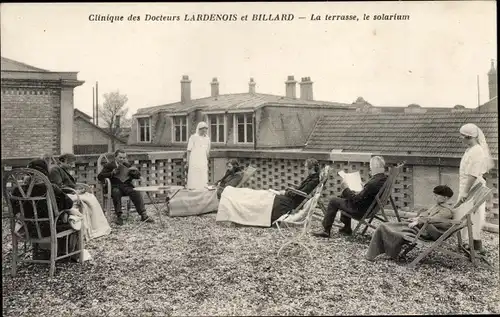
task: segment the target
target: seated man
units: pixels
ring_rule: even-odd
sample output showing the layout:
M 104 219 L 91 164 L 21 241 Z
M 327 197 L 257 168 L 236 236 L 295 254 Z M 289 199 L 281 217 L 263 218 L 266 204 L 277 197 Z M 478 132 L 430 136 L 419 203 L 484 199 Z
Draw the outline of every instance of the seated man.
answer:
M 329 238 L 331 229 L 333 225 L 336 215 L 339 209 L 348 213 L 356 218 L 361 218 L 366 213 L 376 196 L 387 180 L 387 176 L 385 173 L 385 162 L 383 158 L 379 156 L 375 156 L 370 159 L 370 173 L 372 177 L 364 186 L 362 191 L 357 193 L 348 188 L 347 184 L 343 181 L 341 185 L 343 190 L 340 198 L 335 197 L 330 200 L 327 210 L 322 223 L 324 229 L 321 231 L 313 233 L 314 236 L 325 237 Z M 351 218 L 341 214 L 340 220 L 345 226 L 338 232 L 348 235 L 352 234 L 351 222 Z
M 231 159 L 227 164 L 227 170 L 224 176 L 221 180 L 216 183 L 218 187 L 217 188 L 217 197 L 219 200 L 225 187 L 228 186 L 236 187 L 239 184 L 243 177 L 242 167 L 239 166 L 239 162 L 235 159 Z
M 55 162 L 50 169 L 49 175 L 49 179 L 51 183 L 56 185 L 64 191 L 74 202 L 84 216 L 84 226 L 85 230 L 84 235 L 87 240 L 109 234 L 111 230 L 107 220 L 98 200 L 92 193 L 81 190 L 77 191 L 76 181 L 74 177 L 70 174 L 70 170 L 74 167 L 76 160 L 76 155 L 69 153 L 67 153 L 60 156 L 58 161 Z
M 414 238 L 425 222 L 429 222 L 421 236 L 424 239 L 434 241 L 438 239 L 443 233 L 452 226 L 447 220 L 453 219 L 453 212 L 449 205 L 445 205 L 453 195 L 453 191 L 446 185 L 440 185 L 435 187 L 433 191 L 436 204 L 427 210 L 418 214 L 416 218 L 411 218 L 409 222 L 383 223 L 377 228 L 372 237 L 366 257 L 368 260 L 372 261 L 380 254 L 386 253 L 394 259 L 397 258 L 403 246 L 408 243 L 408 239 Z
M 59 159 L 58 164 L 53 164 L 49 169 L 49 178 L 51 182 L 56 185 L 60 188 L 71 188 L 76 189 L 76 181 L 74 177 L 69 173 L 69 170 L 74 167 L 74 164 L 76 160 L 76 155 L 69 153 L 67 153 L 60 156 Z
M 128 164 L 126 152 L 118 148 L 114 154 L 115 160 L 104 165 L 103 169 L 98 176 L 98 180 L 104 183 L 106 178 L 109 178 L 111 183 L 111 195 L 117 219 L 117 225 L 123 225 L 121 198 L 124 196 L 129 196 L 133 203 L 137 211 L 141 216 L 141 220 L 150 223 L 154 222 L 147 214 L 143 199 L 140 192 L 135 191 L 132 182 L 132 178 L 129 173 L 138 170 L 129 163 Z

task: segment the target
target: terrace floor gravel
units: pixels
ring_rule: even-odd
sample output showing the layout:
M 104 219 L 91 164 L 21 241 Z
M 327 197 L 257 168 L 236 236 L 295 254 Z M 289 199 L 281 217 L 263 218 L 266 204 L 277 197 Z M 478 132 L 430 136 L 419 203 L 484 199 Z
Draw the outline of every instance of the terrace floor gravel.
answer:
M 121 228 L 112 224 L 113 231 L 110 235 L 90 241 L 86 247 L 94 258 L 82 265 L 75 263 L 58 263 L 55 276 L 49 279 L 48 266 L 22 264 L 15 279 L 10 276 L 10 264 L 11 240 L 7 221 L 3 221 L 2 244 L 3 316 L 166 316 L 313 315 L 443 314 L 500 313 L 498 234 L 484 232 L 484 244 L 495 271 L 472 267 L 470 262 L 434 252 L 415 269 L 406 268 L 407 263 L 393 261 L 383 256 L 373 263 L 364 259 L 370 238 L 349 239 L 334 233 L 331 239 L 314 239 L 317 243 L 312 261 L 306 252 L 297 247 L 287 248 L 279 258 L 277 252 L 283 241 L 277 229 L 271 228 L 238 227 L 215 223 L 215 214 L 178 218 L 165 218 L 165 227 L 161 227 L 159 222 L 138 226 L 138 217 L 135 213 Z M 418 254 L 413 250 L 407 257 L 411 260 Z M 315 221 L 314 227 L 319 228 L 319 222 Z

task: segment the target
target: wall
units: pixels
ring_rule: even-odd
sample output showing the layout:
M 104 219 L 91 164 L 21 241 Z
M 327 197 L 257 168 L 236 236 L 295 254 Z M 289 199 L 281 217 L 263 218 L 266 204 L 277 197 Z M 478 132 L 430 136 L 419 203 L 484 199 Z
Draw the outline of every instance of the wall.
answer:
M 45 154 L 60 154 L 60 129 L 61 123 L 60 119 L 61 111 L 60 89 L 54 88 L 47 88 L 41 83 L 33 83 L 25 87 L 12 87 L 19 84 L 13 83 L 7 86 L 8 81 L 2 80 L 1 97 L 1 134 L 2 136 L 1 157 L 24 157 L 28 156 L 33 157 Z
M 80 117 L 74 118 L 73 133 L 73 150 L 75 154 L 99 154 L 112 151 L 112 138 L 108 134 L 97 128 L 87 120 Z M 119 148 L 124 148 L 125 144 L 117 140 L 115 142 L 115 150 Z
M 307 108 L 281 107 L 265 106 L 260 114 L 260 122 L 258 132 L 258 148 L 285 147 L 303 147 L 312 131 L 317 120 L 324 115 L 337 113 L 341 110 L 335 109 Z
M 75 145 L 92 145 L 90 144 L 99 145 L 108 145 L 110 137 L 105 133 L 96 128 L 87 121 L 81 118 L 75 118 L 73 128 L 74 138 L 73 136 L 73 141 Z

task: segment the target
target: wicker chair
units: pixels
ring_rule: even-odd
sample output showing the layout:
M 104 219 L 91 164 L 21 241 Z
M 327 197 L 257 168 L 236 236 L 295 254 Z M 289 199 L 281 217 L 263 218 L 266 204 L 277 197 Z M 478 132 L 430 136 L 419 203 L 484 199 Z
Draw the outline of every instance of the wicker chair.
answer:
M 16 275 L 17 267 L 20 262 L 39 263 L 45 263 L 50 265 L 49 273 L 51 277 L 55 274 L 55 261 L 79 254 L 80 263 L 83 263 L 84 249 L 83 226 L 80 230 L 68 229 L 61 231 L 57 230 L 60 218 L 67 215 L 65 210 L 59 210 L 52 185 L 47 177 L 38 171 L 30 168 L 17 168 L 6 172 L 3 181 L 3 192 L 8 208 L 11 228 L 12 242 L 12 267 L 11 272 L 12 276 Z M 50 256 L 48 260 L 42 259 L 35 259 L 40 244 L 50 245 Z M 27 259 L 20 257 L 18 245 L 20 241 L 24 241 L 24 249 L 26 253 L 27 245 L 32 245 L 32 257 Z M 70 237 L 78 237 L 78 246 L 76 251 L 69 252 L 69 243 Z M 65 252 L 58 254 L 60 243 L 65 239 Z M 24 234 L 18 234 L 18 228 L 24 229 Z M 33 192 L 36 187 L 38 193 Z

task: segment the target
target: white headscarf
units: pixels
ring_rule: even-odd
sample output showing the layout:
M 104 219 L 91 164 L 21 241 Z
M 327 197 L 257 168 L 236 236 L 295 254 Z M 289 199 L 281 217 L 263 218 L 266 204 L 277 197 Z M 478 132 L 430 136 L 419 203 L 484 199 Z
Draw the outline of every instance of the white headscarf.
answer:
M 203 128 L 208 128 L 208 124 L 206 122 L 202 121 L 198 123 L 196 130 L 196 134 L 200 135 L 201 136 L 200 132 L 199 130 Z
M 484 134 L 480 128 L 477 125 L 470 123 L 463 125 L 460 129 L 460 133 L 463 135 L 475 138 L 477 138 L 479 144 L 482 148 L 485 155 L 485 164 L 486 170 L 483 172 L 486 173 L 494 167 L 494 162 L 491 156 L 488 144 L 487 143 Z

